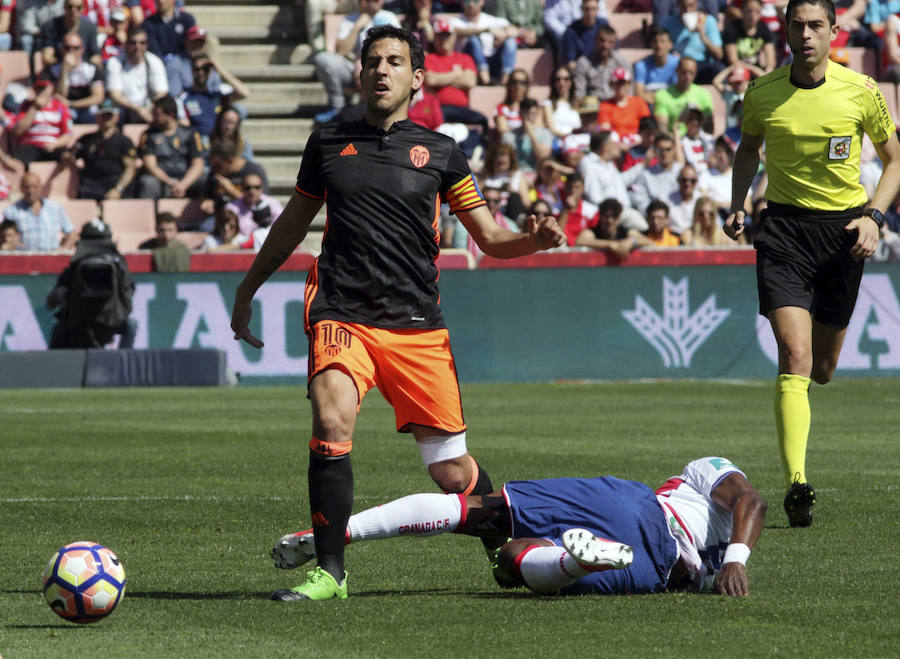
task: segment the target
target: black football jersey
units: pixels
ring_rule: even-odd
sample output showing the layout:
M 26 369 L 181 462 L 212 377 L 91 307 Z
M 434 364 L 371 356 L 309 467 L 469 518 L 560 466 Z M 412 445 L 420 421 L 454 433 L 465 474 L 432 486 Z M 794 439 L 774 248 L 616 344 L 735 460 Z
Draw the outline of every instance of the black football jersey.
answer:
M 326 201 L 327 220 L 321 251 L 308 278 L 306 308 L 310 325 L 326 318 L 385 328 L 442 328 L 444 323 L 439 304 L 438 272 L 440 201 L 447 201 L 452 212 L 472 209 L 485 204 L 464 155 L 454 140 L 406 120 L 396 122 L 387 132 L 363 120 L 325 125 L 312 134 L 304 151 L 296 186 L 297 193 Z

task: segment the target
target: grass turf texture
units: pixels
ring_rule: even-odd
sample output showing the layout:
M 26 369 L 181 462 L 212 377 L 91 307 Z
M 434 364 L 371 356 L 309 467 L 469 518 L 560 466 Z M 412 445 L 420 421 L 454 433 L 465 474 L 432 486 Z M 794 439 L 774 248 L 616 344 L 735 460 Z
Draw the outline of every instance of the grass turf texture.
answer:
M 751 596 L 745 599 L 679 594 L 644 596 L 554 598 L 495 588 L 478 540 L 454 535 L 374 541 L 347 547 L 350 598 L 343 602 L 276 603 L 266 599 L 271 590 L 300 583 L 306 570 L 276 571 L 267 553 L 280 534 L 309 525 L 305 478 L 310 408 L 300 388 L 4 391 L 0 399 L 0 534 L 0 655 L 6 658 L 63 656 L 148 657 L 514 657 L 531 654 L 617 656 L 892 656 L 900 645 L 897 605 L 898 415 L 898 380 L 844 380 L 812 389 L 813 427 L 807 469 L 819 499 L 811 529 L 789 529 L 781 506 L 784 489 L 772 422 L 772 382 L 560 385 L 471 385 L 463 388 L 470 447 L 498 485 L 508 479 L 611 474 L 657 485 L 693 458 L 711 454 L 728 456 L 744 469 L 770 503 L 766 529 L 749 562 Z M 127 596 L 110 618 L 86 627 L 63 622 L 46 606 L 39 589 L 43 565 L 59 546 L 77 540 L 93 540 L 110 546 L 122 559 L 128 579 Z M 435 491 L 408 436 L 393 432 L 393 413 L 376 392 L 365 400 L 355 436 L 356 511 L 416 491 Z

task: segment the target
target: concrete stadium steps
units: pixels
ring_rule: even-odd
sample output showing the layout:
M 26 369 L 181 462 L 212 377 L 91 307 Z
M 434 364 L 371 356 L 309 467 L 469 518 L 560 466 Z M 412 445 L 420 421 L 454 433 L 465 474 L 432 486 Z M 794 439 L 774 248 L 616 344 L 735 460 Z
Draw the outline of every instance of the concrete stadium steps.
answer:
M 264 168 L 270 183 L 270 188 L 278 190 L 278 194 L 289 194 L 293 190 L 302 155 L 298 152 L 295 156 L 277 156 L 255 155 L 254 161 Z
M 220 28 L 254 28 L 275 26 L 279 28 L 288 27 L 295 31 L 303 28 L 303 9 L 301 5 L 290 2 L 280 4 L 271 0 L 264 3 L 229 3 L 201 4 L 192 0 L 187 9 L 201 26 L 218 34 Z
M 323 87 L 318 81 L 296 82 L 266 82 L 246 81 L 252 94 L 243 102 L 247 105 L 258 103 L 260 98 L 273 105 L 319 106 L 327 104 L 327 96 Z
M 289 64 L 267 63 L 230 65 L 226 62 L 229 70 L 241 80 L 263 82 L 307 82 L 315 80 L 315 67 L 311 64 Z
M 313 129 L 313 119 L 250 119 L 244 121 L 241 126 L 242 133 L 252 144 L 255 152 L 293 154 L 299 156 L 307 140 Z
M 225 64 L 228 68 L 246 66 L 262 67 L 290 65 L 301 65 L 309 58 L 312 53 L 311 47 L 305 43 L 295 42 L 272 42 L 268 43 L 242 44 L 238 45 L 230 44 L 222 44 L 219 48 L 219 54 Z M 315 69 L 309 65 L 310 77 Z

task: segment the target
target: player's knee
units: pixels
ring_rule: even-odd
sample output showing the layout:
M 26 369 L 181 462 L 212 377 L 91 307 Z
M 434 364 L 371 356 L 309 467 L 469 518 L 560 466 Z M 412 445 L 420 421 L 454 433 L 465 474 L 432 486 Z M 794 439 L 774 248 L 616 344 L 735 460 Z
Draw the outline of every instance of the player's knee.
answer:
M 313 431 L 315 436 L 323 442 L 331 443 L 350 442 L 355 420 L 354 418 L 348 418 L 335 409 L 321 410 L 317 416 Z
M 428 470 L 430 475 L 436 484 L 444 491 L 450 493 L 459 493 L 464 492 L 467 488 L 471 479 L 471 473 L 466 473 L 464 466 L 451 461 L 428 464 Z
M 465 432 L 460 433 L 417 437 L 417 444 L 423 460 L 432 478 L 441 489 L 449 493 L 466 493 L 472 479 L 472 461 L 467 452 L 465 440 Z
M 809 373 L 812 366 L 812 352 L 805 346 L 799 346 L 781 345 L 779 351 L 779 358 L 780 366 L 784 372 L 795 374 L 805 374 Z
M 823 385 L 828 383 L 833 377 L 836 367 L 835 363 L 828 362 L 826 363 L 821 363 L 814 365 L 811 375 L 811 379 L 818 384 Z

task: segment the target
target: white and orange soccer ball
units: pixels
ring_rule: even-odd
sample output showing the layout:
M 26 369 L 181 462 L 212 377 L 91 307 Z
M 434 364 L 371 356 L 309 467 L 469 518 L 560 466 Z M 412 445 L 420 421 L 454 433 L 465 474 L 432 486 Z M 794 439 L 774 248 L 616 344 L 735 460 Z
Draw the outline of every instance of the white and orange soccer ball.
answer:
M 91 541 L 79 541 L 65 546 L 58 550 L 48 562 L 43 573 L 43 590 L 46 601 L 55 613 L 66 620 L 77 623 L 91 623 L 108 616 L 115 608 L 124 595 L 126 582 L 124 569 L 116 554 L 106 547 Z

